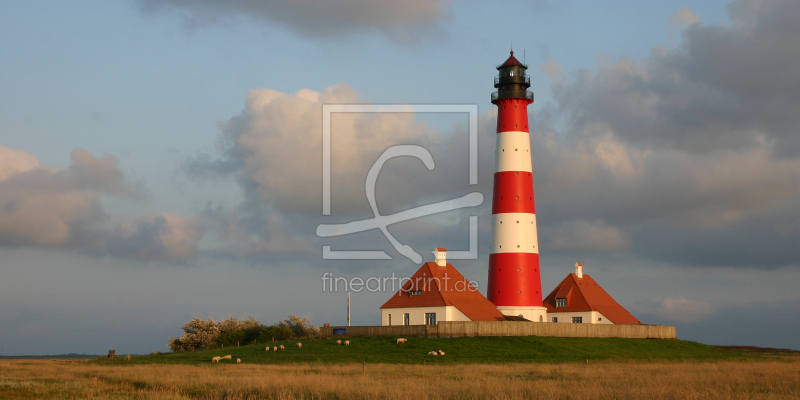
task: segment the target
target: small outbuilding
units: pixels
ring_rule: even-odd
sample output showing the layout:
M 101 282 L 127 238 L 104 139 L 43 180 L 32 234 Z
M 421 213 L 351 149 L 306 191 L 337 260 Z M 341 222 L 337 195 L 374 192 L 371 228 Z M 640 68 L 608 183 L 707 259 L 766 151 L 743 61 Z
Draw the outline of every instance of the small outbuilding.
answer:
M 576 272 L 568 275 L 542 302 L 547 309 L 548 322 L 567 323 L 618 324 L 641 324 L 641 322 L 617 302 L 598 284 L 588 275 L 582 273 L 582 265 L 579 261 L 575 266 Z
M 407 281 L 403 283 L 401 289 L 381 307 L 381 322 L 382 326 L 403 325 L 434 325 L 441 321 L 501 321 L 506 320 L 505 316 L 460 273 L 450 264 L 446 263 L 446 251 L 443 247 L 435 249 L 436 261 L 426 263 Z

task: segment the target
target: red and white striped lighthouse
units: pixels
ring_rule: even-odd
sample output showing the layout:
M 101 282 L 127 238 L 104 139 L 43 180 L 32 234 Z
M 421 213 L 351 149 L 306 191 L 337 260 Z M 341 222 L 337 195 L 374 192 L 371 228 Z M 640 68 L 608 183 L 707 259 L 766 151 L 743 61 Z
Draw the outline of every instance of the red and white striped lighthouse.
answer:
M 527 66 L 517 60 L 512 53 L 503 64 L 497 66 L 499 73 L 493 84 L 498 90 L 492 94 L 492 103 L 498 106 L 497 129 L 496 166 L 494 181 L 492 211 L 492 232 L 493 236 L 489 267 L 487 297 L 504 315 L 521 316 L 532 321 L 546 321 L 546 309 L 542 304 L 541 281 L 539 267 L 539 255 L 527 110 L 528 105 L 533 103 L 533 93 L 529 91 L 530 79 L 525 73 Z

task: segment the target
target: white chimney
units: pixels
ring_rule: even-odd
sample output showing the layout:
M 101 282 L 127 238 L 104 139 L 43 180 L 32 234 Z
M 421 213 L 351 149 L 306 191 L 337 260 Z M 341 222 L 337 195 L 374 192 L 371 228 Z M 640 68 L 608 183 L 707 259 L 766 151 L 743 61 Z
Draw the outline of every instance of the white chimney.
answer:
M 580 262 L 576 262 L 575 267 L 575 274 L 576 274 L 578 278 L 582 278 L 583 274 L 582 273 L 582 263 Z
M 437 266 L 442 267 L 446 267 L 446 249 L 444 248 L 436 248 L 435 251 L 435 259 Z

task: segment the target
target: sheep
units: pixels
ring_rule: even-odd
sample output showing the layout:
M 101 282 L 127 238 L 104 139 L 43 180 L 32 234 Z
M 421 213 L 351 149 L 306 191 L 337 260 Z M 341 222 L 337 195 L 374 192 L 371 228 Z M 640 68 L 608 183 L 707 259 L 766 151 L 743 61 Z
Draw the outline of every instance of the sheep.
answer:
M 220 361 L 221 359 L 222 361 L 222 357 L 218 356 L 216 356 L 212 358 L 212 363 L 215 363 Z
M 349 346 L 350 342 L 349 341 L 345 341 L 344 344 L 345 346 Z
M 407 339 L 403 338 L 398 338 L 397 340 L 397 344 L 407 343 Z
M 278 347 L 276 346 L 274 346 L 273 349 L 273 351 L 278 351 Z
M 435 351 L 432 351 L 427 354 L 429 355 L 436 356 L 439 354 Z
M 230 355 L 226 355 L 221 358 L 223 359 L 232 359 L 232 356 Z
M 237 365 L 239 363 L 241 363 L 241 359 L 239 358 L 238 357 L 236 361 Z
M 341 345 L 342 343 L 342 341 L 341 340 L 337 340 L 336 343 L 336 345 Z
M 295 345 L 299 348 L 302 348 L 302 344 L 303 343 L 299 342 Z
M 441 356 L 446 355 L 444 354 L 446 353 L 441 350 L 438 351 L 439 355 L 443 355 Z
M 284 345 L 280 345 L 279 348 L 280 350 L 284 350 L 284 348 L 285 350 Z
M 269 352 L 270 351 L 270 347 L 268 345 L 265 350 L 267 351 L 265 352 Z

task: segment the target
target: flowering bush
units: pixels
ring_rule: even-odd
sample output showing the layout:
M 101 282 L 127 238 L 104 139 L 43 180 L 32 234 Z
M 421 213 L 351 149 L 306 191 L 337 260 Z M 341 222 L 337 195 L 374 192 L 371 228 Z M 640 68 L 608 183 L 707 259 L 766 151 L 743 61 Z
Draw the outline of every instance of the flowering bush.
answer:
M 212 318 L 205 320 L 198 318 L 192 320 L 181 327 L 184 333 L 180 338 L 170 337 L 167 347 L 172 351 L 186 351 L 198 349 L 209 348 L 213 345 L 215 341 L 220 334 L 219 328 Z

